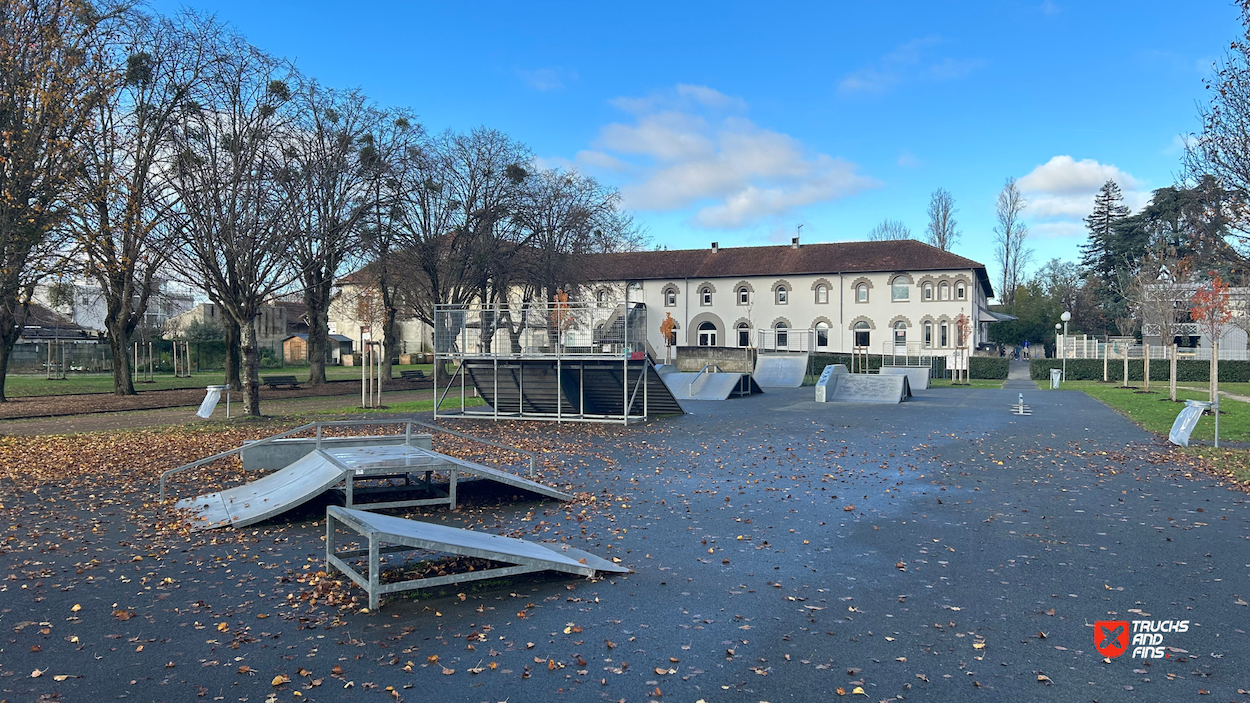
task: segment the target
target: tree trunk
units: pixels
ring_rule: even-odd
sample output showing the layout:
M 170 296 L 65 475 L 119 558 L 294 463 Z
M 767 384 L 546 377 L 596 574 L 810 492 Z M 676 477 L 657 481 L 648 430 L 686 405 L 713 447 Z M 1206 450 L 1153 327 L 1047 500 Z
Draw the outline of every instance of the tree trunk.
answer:
M 309 288 L 305 293 L 304 297 L 310 324 L 306 349 L 309 363 L 309 385 L 322 385 L 327 383 L 325 368 L 326 357 L 329 344 L 328 301 L 323 300 L 319 292 Z
M 397 320 L 398 312 L 394 293 L 387 285 L 384 278 L 379 284 L 383 306 L 382 368 L 381 372 L 380 387 L 384 389 L 390 387 L 392 379 L 392 357 L 398 350 L 398 343 Z
M 240 329 L 238 324 L 232 319 L 223 315 L 225 339 L 225 382 L 233 390 L 237 391 L 242 389 L 240 377 Z
M 257 344 L 257 335 L 254 318 L 246 324 L 240 326 L 242 359 L 242 389 L 244 394 L 246 414 L 256 417 L 260 417 L 260 399 L 259 358 Z
M 5 384 L 12 351 L 17 339 L 17 335 L 15 333 L 11 339 L 6 335 L 0 335 L 0 403 L 7 402 L 7 398 L 5 395 Z
M 116 322 L 108 326 L 109 342 L 114 361 L 113 366 L 113 394 L 117 396 L 127 396 L 136 395 L 133 383 L 133 375 L 131 367 L 127 360 L 129 359 L 128 350 L 130 338 L 123 323 Z M 123 360 L 119 364 L 118 360 Z

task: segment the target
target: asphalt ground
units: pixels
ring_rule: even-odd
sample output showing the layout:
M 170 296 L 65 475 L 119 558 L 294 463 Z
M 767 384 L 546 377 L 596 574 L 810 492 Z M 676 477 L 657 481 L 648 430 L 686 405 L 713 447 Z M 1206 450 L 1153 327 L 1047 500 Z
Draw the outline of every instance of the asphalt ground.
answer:
M 406 516 L 537 539 L 561 540 L 632 567 L 634 574 L 593 581 L 556 575 L 523 576 L 425 596 L 389 598 L 377 613 L 359 613 L 365 594 L 320 582 L 324 501 L 252 529 L 186 536 L 151 523 L 165 516 L 148 504 L 151 494 L 106 495 L 107 485 L 46 486 L 22 494 L 0 485 L 7 536 L 0 539 L 0 700 L 288 701 L 818 701 L 845 695 L 873 701 L 1249 701 L 1250 527 L 1245 494 L 1171 464 L 1157 440 L 1081 392 L 1024 392 L 1033 415 L 1009 414 L 1020 390 L 934 389 L 900 405 L 815 404 L 805 388 L 728 401 L 690 403 L 690 414 L 637 426 L 471 425 L 500 439 L 522 435 L 547 444 L 558 463 L 543 479 L 596 496 L 567 507 L 486 489 L 462 490 L 462 510 L 395 511 Z M 1190 620 L 1188 632 L 1163 635 L 1166 659 L 1104 658 L 1094 650 L 1094 622 L 1108 619 Z

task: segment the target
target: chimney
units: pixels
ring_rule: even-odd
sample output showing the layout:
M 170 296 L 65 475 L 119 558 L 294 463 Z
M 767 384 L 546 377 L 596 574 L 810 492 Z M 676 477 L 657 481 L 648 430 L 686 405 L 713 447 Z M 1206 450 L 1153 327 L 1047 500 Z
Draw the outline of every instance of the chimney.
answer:
M 712 242 L 711 245 L 711 250 L 713 253 L 717 253 L 719 249 L 718 244 L 718 242 Z
M 794 236 L 796 237 L 792 237 L 791 244 L 792 249 L 799 249 L 799 236 Z

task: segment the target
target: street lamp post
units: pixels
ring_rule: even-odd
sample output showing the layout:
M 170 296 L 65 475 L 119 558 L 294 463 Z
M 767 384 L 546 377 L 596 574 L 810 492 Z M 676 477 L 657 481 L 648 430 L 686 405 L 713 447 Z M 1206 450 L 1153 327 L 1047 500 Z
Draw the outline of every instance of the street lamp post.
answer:
M 1071 318 L 1071 313 L 1068 311 L 1064 311 L 1060 316 L 1063 326 L 1063 336 L 1064 346 L 1062 380 L 1066 383 L 1066 344 L 1068 333 L 1068 323 Z

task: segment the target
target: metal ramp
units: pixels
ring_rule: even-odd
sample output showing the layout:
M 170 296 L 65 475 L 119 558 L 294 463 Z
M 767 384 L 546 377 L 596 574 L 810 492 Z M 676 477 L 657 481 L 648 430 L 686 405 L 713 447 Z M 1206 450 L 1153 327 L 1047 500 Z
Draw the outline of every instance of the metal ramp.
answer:
M 242 527 L 263 521 L 313 499 L 343 480 L 343 471 L 322 452 L 314 451 L 279 471 L 242 486 L 178 501 L 175 507 L 189 511 L 193 515 L 192 530 L 202 530 L 229 526 Z
M 517 475 L 415 446 L 403 445 L 378 445 L 315 450 L 282 469 L 242 486 L 179 501 L 175 506 L 189 512 L 191 529 L 196 531 L 230 526 L 243 527 L 261 522 L 314 499 L 333 487 L 342 486 L 346 506 L 373 509 L 447 504 L 454 511 L 457 507 L 459 483 L 462 474 L 496 482 L 542 496 L 564 501 L 573 501 L 573 495 Z M 378 492 L 392 493 L 406 488 L 420 488 L 434 496 L 387 501 L 359 502 L 357 498 Z M 373 481 L 381 479 L 403 479 L 403 486 L 357 487 L 357 481 Z M 432 484 L 430 478 L 435 471 L 449 476 L 446 486 Z
M 378 609 L 382 594 L 548 570 L 592 577 L 598 572 L 629 573 L 628 569 L 589 553 L 563 544 L 547 544 L 477 532 L 333 506 L 328 506 L 326 514 L 326 567 L 339 570 L 368 593 L 370 611 Z M 425 550 L 480 558 L 510 566 L 384 584 L 380 582 L 381 555 L 410 550 Z M 346 528 L 365 538 L 368 545 L 365 549 L 336 550 L 339 528 Z M 366 573 L 361 574 L 343 559 L 367 557 Z
M 761 387 L 775 387 L 796 388 L 801 387 L 806 375 L 809 357 L 807 352 L 800 353 L 760 353 L 757 357 L 753 378 Z
M 660 415 L 680 414 L 684 412 L 650 360 L 644 358 L 625 360 L 609 360 L 600 355 L 583 355 L 554 360 L 549 358 L 466 358 L 441 392 L 454 386 L 458 376 L 461 384 L 472 385 L 486 402 L 487 408 L 438 409 L 437 417 L 462 417 L 496 419 L 533 419 L 578 422 L 611 422 L 626 423 Z
M 751 374 L 714 372 L 667 372 L 660 376 L 675 398 L 682 400 L 690 399 L 697 400 L 725 400 L 731 397 L 740 397 L 764 393 Z

